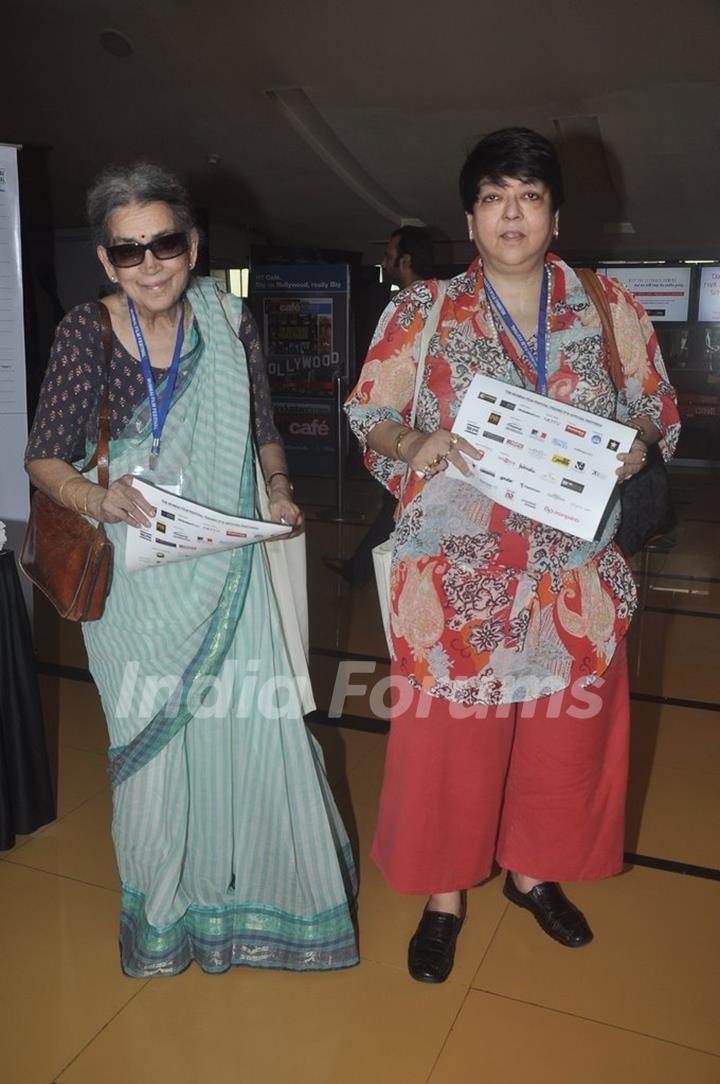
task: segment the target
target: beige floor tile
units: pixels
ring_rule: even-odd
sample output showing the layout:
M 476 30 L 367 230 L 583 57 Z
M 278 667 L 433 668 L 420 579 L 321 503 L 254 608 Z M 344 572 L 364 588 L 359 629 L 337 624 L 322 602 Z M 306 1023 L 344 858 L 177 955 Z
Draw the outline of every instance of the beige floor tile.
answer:
M 384 735 L 327 724 L 312 724 L 310 729 L 322 748 L 329 777 L 334 785 L 349 774 L 361 780 L 367 776 L 361 770 L 368 759 L 381 770 L 387 740 Z
M 631 772 L 628 794 L 626 821 L 626 849 L 632 852 L 720 869 L 720 789 L 717 776 L 713 772 L 690 771 L 655 766 L 647 773 Z
M 380 790 L 386 740 L 384 736 L 351 731 L 325 726 L 314 729 L 323 748 L 329 781 L 352 845 L 360 880 L 361 894 L 366 868 L 369 864 L 369 853 L 375 826 Z
M 642 766 L 650 764 L 658 767 L 703 772 L 720 772 L 720 712 L 640 701 L 634 700 L 631 705 L 632 716 L 631 761 L 634 770 L 640 770 Z
M 34 638 L 37 656 L 43 662 L 87 669 L 87 657 L 80 623 L 62 620 L 42 593 L 35 589 L 33 622 Z
M 389 664 L 364 658 L 343 660 L 313 652 L 310 662 L 311 679 L 318 709 L 328 710 L 333 703 L 341 714 L 372 718 L 387 722 L 387 712 L 384 707 L 383 693 L 389 673 Z
M 0 925 L 0 958 L 3 967 L 0 988 L 0 1073 L 4 1084 L 51 1084 L 63 1068 L 139 990 L 143 984 L 122 976 L 117 947 L 119 902 L 116 894 L 6 863 L 0 863 L 0 897 L 2 901 L 2 921 Z M 104 1081 L 102 1073 L 93 1084 Z
M 694 580 L 653 577 L 652 575 L 637 580 L 643 606 L 649 606 L 671 608 L 679 611 L 686 610 L 720 614 L 720 583 L 704 580 Z
M 303 1084 L 406 1084 L 425 1082 L 464 996 L 465 990 L 455 983 L 433 988 L 414 983 L 399 971 L 369 962 L 349 971 L 324 974 L 293 974 L 240 969 L 222 976 L 204 976 L 194 967 L 178 978 L 152 981 L 60 1077 L 61 1084 L 236 1084 L 240 1081 Z
M 60 716 L 59 739 L 61 745 L 73 747 L 106 756 L 109 744 L 106 723 L 99 694 L 95 685 L 91 683 L 68 679 L 60 679 Z
M 720 672 L 717 665 L 718 648 L 720 644 L 720 622 L 714 619 L 687 616 L 680 613 L 662 614 L 645 611 L 636 618 L 631 627 L 629 643 L 629 656 L 631 689 L 636 692 L 716 703 L 720 702 Z
M 8 854 L 6 861 L 66 877 L 114 891 L 120 888 L 111 837 L 111 796 L 108 788 L 87 801 L 68 815 L 28 839 L 24 844 Z
M 89 798 L 103 791 L 109 791 L 110 784 L 107 774 L 107 762 L 106 757 L 98 753 L 61 745 L 59 751 L 58 818 L 62 818 L 82 804 Z
M 634 564 L 654 572 L 687 574 L 710 577 L 720 577 L 720 549 L 718 542 L 720 524 L 712 523 L 683 521 L 681 516 L 689 514 L 682 509 L 680 513 L 681 521 L 673 534 L 676 539 L 676 545 L 666 553 L 647 552 L 634 558 Z M 716 509 L 720 503 L 716 489 L 715 493 L 706 499 L 710 508 L 709 501 L 713 501 Z M 697 515 L 704 518 L 701 513 L 697 511 Z
M 90 799 L 102 793 L 109 793 L 109 784 L 106 768 L 106 758 L 100 754 L 70 747 L 60 747 L 58 751 L 59 758 L 57 804 L 57 819 L 30 835 L 18 836 L 15 848 L 8 852 L 3 852 L 6 857 L 12 857 L 22 848 L 38 840 L 46 833 L 54 833 L 57 829 L 60 821 L 81 807 Z
M 675 1084 L 690 1079 L 696 1084 L 716 1084 L 720 1078 L 720 1061 L 717 1057 L 527 1004 L 471 991 L 459 1015 L 428 1084 L 474 1084 L 478 1081 L 509 1084 L 609 1084 Z
M 479 989 L 638 1032 L 720 1055 L 717 998 L 717 976 L 720 971 L 720 943 L 717 936 L 717 916 L 720 903 L 720 882 L 638 868 L 622 876 L 592 884 L 572 885 L 568 892 L 588 916 L 596 934 L 594 943 L 576 952 L 559 946 L 545 936 L 527 912 L 510 906 L 472 985 Z

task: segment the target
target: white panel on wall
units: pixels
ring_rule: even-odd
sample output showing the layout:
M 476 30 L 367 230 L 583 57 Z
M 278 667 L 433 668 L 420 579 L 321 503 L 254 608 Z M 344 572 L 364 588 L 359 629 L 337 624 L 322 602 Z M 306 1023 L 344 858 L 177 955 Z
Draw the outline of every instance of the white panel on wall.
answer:
M 0 519 L 7 524 L 8 547 L 17 551 L 23 536 L 29 510 L 29 483 L 22 464 L 27 435 L 26 371 L 24 337 L 19 189 L 16 145 L 0 144 Z

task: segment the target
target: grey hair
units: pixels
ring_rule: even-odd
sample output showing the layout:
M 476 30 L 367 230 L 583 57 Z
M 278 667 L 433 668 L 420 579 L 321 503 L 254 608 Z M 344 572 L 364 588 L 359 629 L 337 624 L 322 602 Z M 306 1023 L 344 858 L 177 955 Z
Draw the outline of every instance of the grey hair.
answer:
M 188 192 L 176 176 L 162 167 L 150 162 L 140 161 L 127 166 L 113 166 L 103 171 L 93 183 L 87 193 L 86 206 L 94 244 L 107 246 L 110 241 L 108 226 L 110 216 L 118 209 L 135 204 L 141 206 L 157 202 L 164 203 L 171 209 L 177 229 L 189 233 L 195 226 Z

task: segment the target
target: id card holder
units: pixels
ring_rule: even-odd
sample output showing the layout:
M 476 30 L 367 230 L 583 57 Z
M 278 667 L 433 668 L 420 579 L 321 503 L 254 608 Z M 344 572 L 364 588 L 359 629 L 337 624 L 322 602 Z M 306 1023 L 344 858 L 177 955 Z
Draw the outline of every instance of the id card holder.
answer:
M 146 463 L 137 465 L 129 472 L 132 476 L 177 496 L 182 496 L 185 479 L 184 471 L 182 466 L 171 467 L 159 464 L 154 470 Z

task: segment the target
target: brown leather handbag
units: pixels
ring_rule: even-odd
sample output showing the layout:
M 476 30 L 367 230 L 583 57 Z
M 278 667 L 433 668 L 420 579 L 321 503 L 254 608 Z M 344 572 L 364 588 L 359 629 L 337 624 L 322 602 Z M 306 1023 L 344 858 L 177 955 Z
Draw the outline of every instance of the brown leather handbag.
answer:
M 93 525 L 81 514 L 58 503 L 39 490 L 32 497 L 29 521 L 19 560 L 20 567 L 36 587 L 44 593 L 62 617 L 72 621 L 94 621 L 102 616 L 112 577 L 113 551 L 102 524 Z M 99 303 L 105 370 L 105 384 L 98 420 L 98 432 L 95 452 L 80 473 L 85 473 L 97 465 L 97 481 L 107 489 L 109 482 L 109 408 L 108 395 L 112 341 L 112 330 L 108 310 L 104 304 Z

